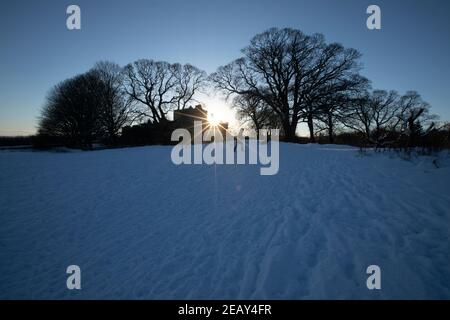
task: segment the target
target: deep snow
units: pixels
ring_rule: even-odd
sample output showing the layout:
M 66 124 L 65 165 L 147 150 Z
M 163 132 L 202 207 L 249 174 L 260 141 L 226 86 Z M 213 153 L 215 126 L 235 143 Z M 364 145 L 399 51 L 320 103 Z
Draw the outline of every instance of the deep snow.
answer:
M 0 299 L 90 298 L 181 299 L 311 299 L 450 298 L 450 167 L 445 159 L 439 169 L 434 168 L 430 158 L 423 157 L 410 162 L 384 154 L 361 155 L 351 147 L 283 144 L 280 148 L 280 170 L 276 176 L 261 176 L 256 165 L 172 165 L 169 147 L 159 146 L 86 152 L 59 153 L 20 151 L 0 151 Z M 69 291 L 66 287 L 66 267 L 72 264 L 80 265 L 82 291 Z M 369 291 L 366 286 L 366 267 L 372 264 L 380 265 L 382 289 Z

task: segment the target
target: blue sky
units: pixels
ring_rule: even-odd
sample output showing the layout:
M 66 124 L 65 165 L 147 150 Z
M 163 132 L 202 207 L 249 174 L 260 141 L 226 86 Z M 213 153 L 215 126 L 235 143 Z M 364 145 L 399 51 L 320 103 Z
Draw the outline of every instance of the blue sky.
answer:
M 400 94 L 410 89 L 416 90 L 433 106 L 432 110 L 446 120 L 450 120 L 450 58 L 450 2 L 445 0 L 414 1 L 316 0 L 307 1 L 273 0 L 230 0 L 224 1 L 204 0 L 138 0 L 118 1 L 50 0 L 30 1 L 0 1 L 0 135 L 10 135 L 34 133 L 39 111 L 45 100 L 45 95 L 52 86 L 64 79 L 87 70 L 98 60 L 111 60 L 122 65 L 140 58 L 149 58 L 165 60 L 170 62 L 191 63 L 209 73 L 240 56 L 240 51 L 254 35 L 271 27 L 295 27 L 307 33 L 322 32 L 328 41 L 336 41 L 357 49 L 363 53 L 364 75 L 371 79 L 374 88 L 399 90 Z M 380 5 L 382 12 L 382 30 L 372 32 L 366 28 L 366 7 L 371 4 Z M 82 29 L 78 31 L 66 30 L 66 7 L 71 4 L 80 5 L 82 13 Z

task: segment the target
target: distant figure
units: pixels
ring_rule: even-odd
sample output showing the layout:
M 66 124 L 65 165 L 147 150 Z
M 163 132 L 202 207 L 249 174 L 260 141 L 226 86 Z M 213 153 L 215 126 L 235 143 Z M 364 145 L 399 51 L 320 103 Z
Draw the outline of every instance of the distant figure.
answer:
M 234 138 L 234 151 L 236 154 L 237 148 L 238 143 L 240 146 L 240 150 L 243 151 L 244 135 L 243 136 L 244 130 L 245 129 L 241 128 L 238 135 L 235 137 Z

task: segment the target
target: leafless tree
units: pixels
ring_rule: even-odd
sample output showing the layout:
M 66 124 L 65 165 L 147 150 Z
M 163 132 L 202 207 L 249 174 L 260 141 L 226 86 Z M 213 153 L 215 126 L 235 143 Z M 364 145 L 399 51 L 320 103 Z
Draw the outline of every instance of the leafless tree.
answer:
M 365 135 L 366 142 L 380 147 L 389 142 L 389 134 L 399 129 L 401 125 L 401 121 L 398 115 L 403 111 L 400 102 L 400 97 L 396 91 L 376 90 L 372 92 L 367 92 L 363 95 L 355 98 L 350 102 L 351 107 L 347 111 L 344 121 L 344 125 Z
M 370 102 L 371 97 L 369 92 L 363 92 L 359 94 L 351 98 L 351 99 L 348 103 L 348 107 L 345 111 L 343 124 L 346 127 L 362 134 L 365 136 L 366 142 L 370 142 L 373 124 L 373 120 L 374 116 L 373 111 L 371 107 Z
M 400 111 L 399 96 L 397 92 L 393 91 L 376 90 L 372 93 L 372 97 L 370 101 L 370 104 L 373 111 L 373 119 L 374 125 L 372 138 L 378 147 L 384 144 L 386 141 L 389 132 L 395 131 L 398 127 L 400 123 L 398 116 Z
M 111 62 L 103 61 L 97 63 L 91 71 L 91 72 L 96 73 L 100 80 L 103 81 L 105 90 L 102 92 L 104 101 L 99 110 L 98 120 L 105 137 L 106 142 L 110 145 L 117 143 L 118 136 L 122 127 L 130 123 L 132 119 L 131 117 L 133 100 L 127 97 L 124 91 L 124 74 L 120 66 Z
M 97 73 L 89 72 L 64 81 L 56 85 L 50 92 L 47 97 L 46 102 L 42 110 L 39 122 L 39 134 L 44 135 L 63 138 L 67 145 L 85 148 L 90 148 L 94 139 L 98 135 L 101 130 L 99 123 L 99 113 L 104 101 L 104 97 L 103 93 L 106 89 L 105 83 L 99 78 Z
M 397 115 L 402 125 L 402 133 L 407 136 L 407 145 L 412 146 L 417 138 L 421 135 L 427 134 L 433 130 L 435 126 L 434 120 L 438 120 L 438 116 L 430 113 L 430 105 L 422 99 L 420 95 L 415 91 L 409 91 L 400 98 L 400 106 L 401 112 Z M 428 126 L 424 131 L 423 127 L 424 125 Z
M 233 107 L 235 107 L 241 120 L 246 121 L 250 121 L 252 128 L 256 130 L 257 138 L 259 140 L 260 130 L 265 128 L 270 129 L 276 129 L 280 127 L 278 119 L 271 109 L 264 101 L 259 98 L 255 96 L 247 95 L 237 95 L 233 100 Z
M 125 89 L 130 98 L 145 108 L 139 111 L 140 116 L 149 117 L 152 123 L 163 123 L 167 121 L 168 112 L 172 110 L 185 108 L 187 104 L 193 100 L 195 94 L 203 87 L 206 82 L 206 73 L 191 65 L 170 64 L 168 62 L 143 59 L 127 65 L 124 69 Z
M 357 73 L 359 66 L 357 62 L 360 57 L 359 52 L 353 49 L 346 49 L 340 44 L 326 44 L 323 36 L 319 34 L 308 36 L 297 30 L 288 28 L 282 29 L 272 28 L 265 32 L 257 35 L 251 40 L 250 45 L 243 49 L 243 57 L 225 66 L 219 68 L 211 77 L 216 87 L 229 95 L 236 94 L 247 94 L 258 97 L 265 102 L 280 119 L 287 140 L 294 140 L 298 122 L 306 121 L 310 129 L 311 140 L 314 140 L 314 134 L 313 121 L 319 106 L 316 102 L 325 94 L 330 94 L 330 90 L 334 90 L 345 82 L 344 80 L 353 76 Z M 328 90 L 323 90 L 326 85 Z
M 336 128 L 344 122 L 349 109 L 352 97 L 366 91 L 369 85 L 369 81 L 365 78 L 358 75 L 353 76 L 339 81 L 322 86 L 323 93 L 319 95 L 314 104 L 315 106 L 315 123 L 319 130 L 314 132 L 327 131 L 328 138 L 330 143 L 334 143 L 334 137 Z
M 205 72 L 189 64 L 181 65 L 176 63 L 175 68 L 176 71 L 175 74 L 177 82 L 176 91 L 177 89 L 176 98 L 176 103 L 173 107 L 178 110 L 185 109 L 189 103 L 191 103 L 194 99 L 195 94 L 199 92 L 204 89 L 207 83 L 207 76 Z

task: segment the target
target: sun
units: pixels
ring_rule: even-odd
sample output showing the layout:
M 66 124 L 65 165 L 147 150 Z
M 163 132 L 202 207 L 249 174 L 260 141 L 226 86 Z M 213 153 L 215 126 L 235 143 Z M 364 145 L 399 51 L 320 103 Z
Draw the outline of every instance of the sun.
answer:
M 213 113 L 209 112 L 208 115 L 208 122 L 210 125 L 215 127 L 221 125 L 219 124 L 225 121 L 223 121 Z
M 228 105 L 224 101 L 217 99 L 212 99 L 206 103 L 208 113 L 207 116 L 208 123 L 212 126 L 220 126 L 221 123 L 226 123 L 230 124 L 235 121 L 235 117 L 234 113 Z

